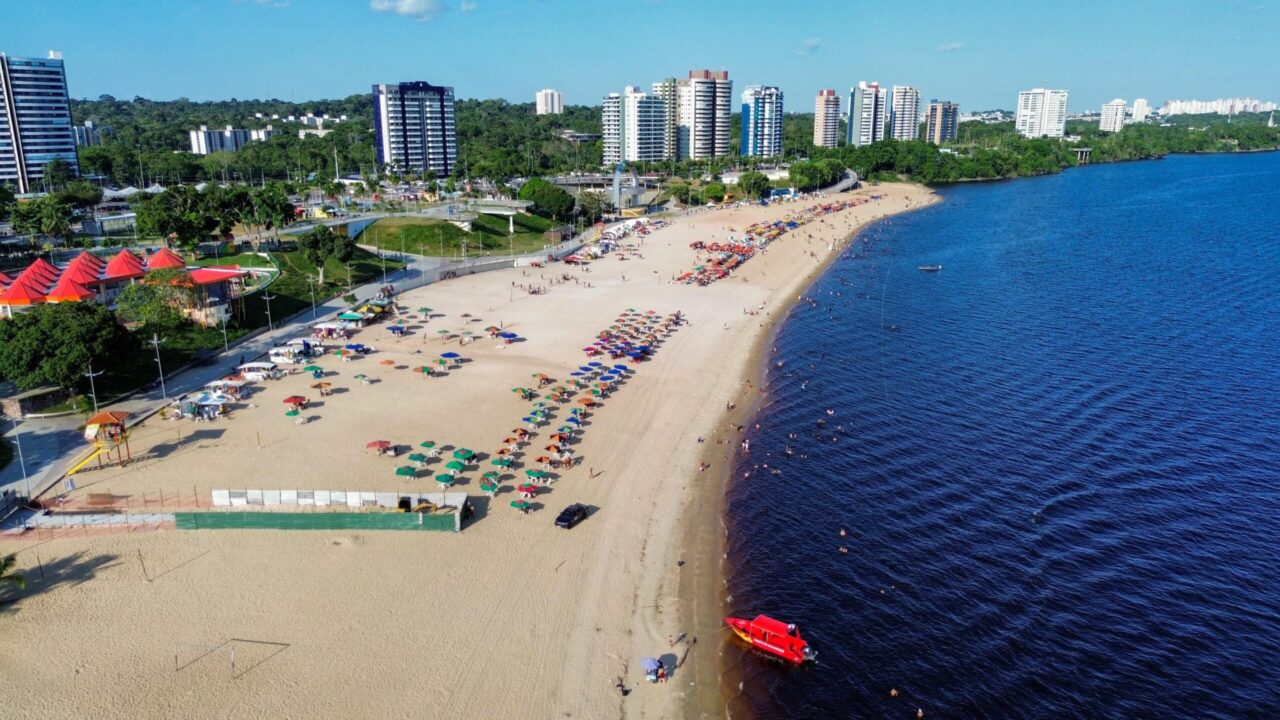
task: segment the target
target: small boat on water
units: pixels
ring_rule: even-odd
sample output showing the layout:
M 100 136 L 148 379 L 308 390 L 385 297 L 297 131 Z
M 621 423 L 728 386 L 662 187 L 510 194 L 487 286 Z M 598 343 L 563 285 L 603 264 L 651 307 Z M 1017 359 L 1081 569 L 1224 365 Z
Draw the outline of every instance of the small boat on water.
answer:
M 756 648 L 765 652 L 796 664 L 815 661 L 817 654 L 800 635 L 796 625 L 784 623 L 764 615 L 759 615 L 753 620 L 749 620 L 728 616 L 723 619 L 739 638 Z
M 927 265 L 922 265 L 918 266 L 918 270 L 926 272 L 935 272 L 939 271 L 944 267 L 940 264 L 929 264 Z

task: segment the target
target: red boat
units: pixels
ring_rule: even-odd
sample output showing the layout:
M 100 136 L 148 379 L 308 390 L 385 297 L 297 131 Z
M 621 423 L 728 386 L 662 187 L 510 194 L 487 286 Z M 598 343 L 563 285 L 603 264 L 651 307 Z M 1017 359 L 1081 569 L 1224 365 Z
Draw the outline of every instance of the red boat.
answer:
M 753 621 L 729 616 L 724 619 L 726 624 L 742 639 L 756 648 L 796 664 L 800 664 L 815 660 L 817 654 L 800 635 L 796 625 L 781 622 L 764 615 L 758 615 Z

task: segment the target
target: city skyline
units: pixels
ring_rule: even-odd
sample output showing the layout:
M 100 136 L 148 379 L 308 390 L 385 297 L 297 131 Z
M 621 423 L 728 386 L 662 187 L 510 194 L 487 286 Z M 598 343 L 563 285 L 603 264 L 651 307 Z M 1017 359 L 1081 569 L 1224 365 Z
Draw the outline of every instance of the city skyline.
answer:
M 728 13 L 661 0 L 637 0 L 587 7 L 585 0 L 451 3 L 443 0 L 209 0 L 157 5 L 134 0 L 107 5 L 51 0 L 38 6 L 19 4 L 5 11 L 12 20 L 0 28 L 0 47 L 12 55 L 40 57 L 53 48 L 67 55 L 70 96 L 206 100 L 271 98 L 299 102 L 365 93 L 372 78 L 449 76 L 459 98 L 501 98 L 527 104 L 540 87 L 561 89 L 566 105 L 594 105 L 630 77 L 665 77 L 664 67 L 724 67 L 742 84 L 772 84 L 799 98 L 833 86 L 843 95 L 863 76 L 918 88 L 924 96 L 945 96 L 970 109 L 1010 109 L 1020 89 L 1041 86 L 1070 88 L 1079 107 L 1099 107 L 1114 97 L 1147 97 L 1155 106 L 1168 99 L 1249 96 L 1274 101 L 1266 49 L 1280 25 L 1280 4 L 1273 2 L 1206 4 L 1187 1 L 1166 3 L 1158 17 L 1141 8 L 1086 1 L 1068 8 L 1038 2 L 1000 3 L 1005 11 L 976 13 L 924 1 L 856 9 L 821 0 L 802 13 L 780 12 L 761 3 L 754 12 Z M 236 53 L 228 53 L 224 36 L 182 30 L 223 22 L 237 27 Z M 775 31 L 746 45 L 741 40 L 763 13 Z M 528 43 L 520 40 L 562 34 L 584 38 L 567 43 Z M 886 32 L 869 35 L 852 31 L 855 25 L 885 27 Z M 622 34 L 591 33 L 596 28 L 626 26 Z M 1197 53 L 1167 53 L 1171 46 L 1196 46 Z M 1196 60 L 1206 54 L 1223 59 L 1210 68 Z M 513 47 L 526 56 L 520 63 L 509 62 Z M 102 29 L 111 28 L 113 43 L 101 43 Z M 1023 31 L 1031 22 L 1043 30 L 1032 37 Z M 592 73 L 579 72 L 586 51 Z

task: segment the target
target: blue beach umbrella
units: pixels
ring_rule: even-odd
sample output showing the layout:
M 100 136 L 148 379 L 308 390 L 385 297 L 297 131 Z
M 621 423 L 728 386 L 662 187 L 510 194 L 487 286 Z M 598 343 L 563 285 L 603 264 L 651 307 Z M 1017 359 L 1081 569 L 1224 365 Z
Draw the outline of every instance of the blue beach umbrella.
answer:
M 447 352 L 440 355 L 440 357 L 447 359 L 456 359 L 462 356 L 454 352 Z
M 502 332 L 504 333 L 499 333 L 499 337 L 506 339 L 514 339 L 518 337 L 518 335 L 514 333 L 510 332 Z
M 612 369 L 626 373 L 630 369 L 626 365 L 620 364 L 615 364 Z
M 570 373 L 571 376 L 577 377 L 581 377 L 587 374 L 579 371 L 575 371 Z
M 603 367 L 604 363 L 597 361 L 593 361 L 586 364 L 591 367 L 596 368 Z

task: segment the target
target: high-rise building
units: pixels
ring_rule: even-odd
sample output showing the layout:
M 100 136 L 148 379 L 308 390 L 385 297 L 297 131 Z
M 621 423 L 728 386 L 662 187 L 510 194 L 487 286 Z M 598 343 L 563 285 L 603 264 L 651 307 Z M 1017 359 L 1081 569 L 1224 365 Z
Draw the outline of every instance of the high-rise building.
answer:
M 840 113 L 840 100 L 833 89 L 820 90 L 815 100 L 813 144 L 818 147 L 836 147 L 838 143 L 838 136 Z
M 744 156 L 767 157 L 774 157 L 782 155 L 782 127 L 784 95 L 779 87 L 752 85 L 746 87 L 742 94 L 740 146 L 740 154 Z
M 732 97 L 732 83 L 729 79 L 727 71 L 691 70 L 688 79 L 677 83 L 678 159 L 702 159 L 730 155 L 730 124 Z
M 77 147 L 86 147 L 100 145 L 102 141 L 103 136 L 108 135 L 112 132 L 112 128 L 99 126 L 92 120 L 87 120 L 81 125 L 73 126 L 74 139 Z
M 637 87 L 627 86 L 622 94 L 612 93 L 604 99 L 602 116 L 604 161 L 605 165 L 615 165 L 620 162 L 651 161 L 664 160 L 666 134 L 665 117 L 666 106 L 661 98 L 644 93 Z
M 1226 98 L 1209 101 L 1179 100 L 1166 100 L 1157 112 L 1162 115 L 1197 114 L 1224 114 L 1231 115 L 1243 113 L 1257 113 L 1273 111 L 1280 108 L 1275 102 L 1265 102 L 1252 98 Z
M 652 84 L 652 94 L 664 102 L 664 159 L 674 161 L 680 159 L 680 139 L 678 81 L 674 78 L 669 78 Z
M 926 114 L 926 140 L 936 145 L 940 145 L 956 138 L 958 128 L 959 108 L 957 104 L 947 101 L 930 100 Z
M 457 146 L 453 88 L 420 82 L 373 85 L 373 106 L 376 143 L 377 163 L 402 171 L 424 173 L 429 171 L 440 177 L 451 175 L 457 160 Z
M 604 166 L 611 167 L 618 165 L 622 160 L 622 139 L 621 135 L 622 113 L 622 96 L 618 93 L 610 93 L 604 97 L 602 104 L 602 158 Z
M 220 151 L 233 152 L 237 151 L 251 140 L 251 132 L 246 129 L 236 129 L 229 125 L 221 130 L 209 130 L 207 126 L 202 125 L 196 130 L 189 131 L 191 153 L 198 155 L 207 155 L 211 153 Z
M 1134 101 L 1131 111 L 1131 118 L 1133 123 L 1143 123 L 1150 114 L 1150 107 L 1147 100 L 1143 98 L 1139 98 Z
M 536 115 L 559 114 L 563 113 L 563 99 L 562 95 L 558 90 L 552 89 L 541 89 L 536 94 Z
M 862 80 L 857 86 L 851 89 L 847 133 L 847 144 L 854 146 L 865 146 L 885 139 L 888 113 L 888 93 L 875 82 L 868 83 Z
M 1101 132 L 1116 133 L 1122 131 L 1125 119 L 1126 105 L 1124 99 L 1116 99 L 1107 103 L 1102 106 L 1100 124 L 1099 128 Z
M 916 140 L 919 135 L 919 118 L 920 96 L 919 91 L 910 86 L 894 86 L 892 90 L 890 109 L 890 138 L 901 141 Z
M 1027 138 L 1048 137 L 1061 138 L 1064 133 L 1069 92 L 1065 90 L 1056 90 L 1040 88 L 1019 92 L 1015 120 L 1015 127 L 1020 134 Z
M 51 50 L 48 58 L 9 57 L 0 52 L 0 184 L 10 184 L 18 194 L 40 191 L 46 165 L 57 158 L 65 161 L 76 175 L 79 171 L 62 54 Z

